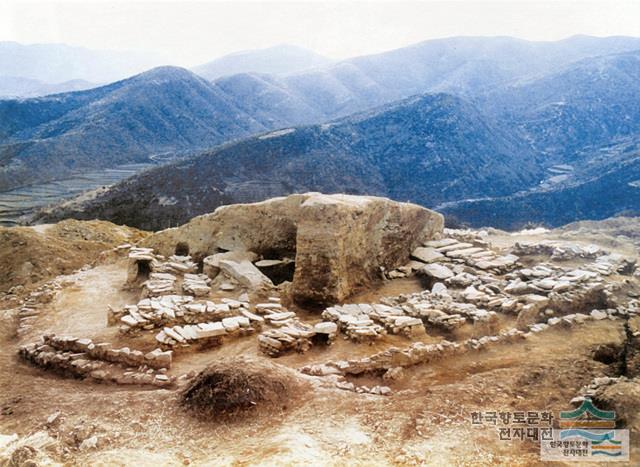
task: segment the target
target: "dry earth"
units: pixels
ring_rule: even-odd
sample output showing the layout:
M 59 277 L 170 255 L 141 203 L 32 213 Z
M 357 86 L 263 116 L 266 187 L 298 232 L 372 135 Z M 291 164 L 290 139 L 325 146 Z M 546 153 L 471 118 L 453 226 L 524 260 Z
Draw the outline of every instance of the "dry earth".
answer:
M 15 302 L 4 296 L 0 351 L 0 434 L 17 434 L 24 447 L 13 453 L 13 462 L 24 465 L 225 465 L 541 465 L 537 444 L 532 441 L 500 441 L 496 427 L 473 425 L 472 411 L 557 411 L 571 408 L 569 401 L 596 377 L 619 376 L 618 362 L 603 363 L 593 358 L 593 350 L 601 345 L 625 345 L 624 320 L 590 321 L 574 327 L 556 326 L 514 343 L 498 345 L 404 369 L 402 378 L 386 380 L 375 374 L 347 378 L 357 385 L 388 385 L 393 393 L 383 396 L 341 390 L 295 370 L 306 365 L 365 357 L 393 346 L 408 347 L 413 340 L 399 335 L 387 335 L 372 344 L 352 342 L 341 335 L 331 347 L 313 347 L 305 353 L 290 353 L 274 360 L 259 352 L 255 335 L 226 340 L 222 346 L 176 353 L 169 374 L 178 377 L 229 357 L 242 356 L 265 362 L 299 379 L 303 388 L 281 406 L 258 408 L 245 417 L 202 420 L 185 411 L 178 403 L 178 388 L 159 389 L 103 384 L 63 377 L 32 366 L 17 358 L 18 346 L 34 341 L 47 332 L 72 335 L 144 350 L 155 348 L 152 336 L 126 337 L 114 326 L 107 326 L 107 305 L 117 308 L 138 301 L 139 290 L 126 290 L 127 261 L 123 255 L 106 254 L 91 268 L 72 274 L 52 301 L 47 303 L 30 328 L 16 337 Z M 632 430 L 632 466 L 640 463 L 640 420 L 637 378 L 618 392 L 625 397 L 626 423 Z M 417 277 L 395 279 L 349 299 L 353 302 L 374 302 L 382 297 L 421 291 L 426 283 Z M 59 233 L 65 229 L 59 225 L 42 230 L 12 229 L 15 236 L 32 245 L 34 235 L 47 235 L 46 244 L 30 251 L 38 256 L 47 249 L 52 257 L 66 257 L 68 249 Z M 121 236 L 79 241 L 88 259 L 50 268 L 50 277 L 75 269 L 97 257 L 95 241 L 104 243 L 103 249 L 135 239 L 129 229 Z M 562 238 L 562 231 L 514 236 L 493 230 L 487 238 L 495 248 L 508 248 L 517 241 Z M 634 245 L 607 232 L 588 239 L 625 255 L 637 255 Z M 431 343 L 446 337 L 457 341 L 477 332 L 470 325 L 452 334 L 429 328 L 427 334 L 414 340 Z M 316 311 L 292 308 L 304 322 L 321 321 Z M 30 254 L 23 249 L 17 249 L 15 262 L 0 265 L 10 271 Z M 500 328 L 508 329 L 514 326 L 515 316 L 500 316 Z M 623 277 L 629 290 L 639 291 L 637 278 Z M 209 298 L 233 297 L 238 294 L 217 292 Z M 616 405 L 616 389 L 610 388 L 609 404 Z M 82 442 L 97 437 L 95 447 Z M 588 261 L 575 260 L 576 267 Z M 6 455 L 0 461 L 9 464 Z

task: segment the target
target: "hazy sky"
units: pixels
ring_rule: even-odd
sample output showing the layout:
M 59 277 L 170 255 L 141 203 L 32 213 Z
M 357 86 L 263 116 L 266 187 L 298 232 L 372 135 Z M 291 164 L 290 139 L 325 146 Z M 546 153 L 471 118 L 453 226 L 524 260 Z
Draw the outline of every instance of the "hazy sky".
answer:
M 535 40 L 556 40 L 575 34 L 640 36 L 640 1 L 624 1 L 612 0 L 587 2 L 575 1 L 483 1 L 361 2 L 353 1 L 331 2 L 259 2 L 113 1 L 86 0 L 69 2 L 0 0 L 0 39 L 28 43 L 58 42 L 91 48 L 144 50 L 163 53 L 170 63 L 186 66 L 198 64 L 234 51 L 264 47 L 281 43 L 290 43 L 309 48 L 333 58 L 343 58 L 391 49 L 428 39 L 459 35 L 506 35 Z

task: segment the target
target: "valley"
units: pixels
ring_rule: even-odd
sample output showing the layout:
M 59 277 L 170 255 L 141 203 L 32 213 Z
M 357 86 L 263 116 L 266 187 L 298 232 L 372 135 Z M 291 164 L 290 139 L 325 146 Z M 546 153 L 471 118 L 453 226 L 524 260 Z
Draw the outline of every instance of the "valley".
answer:
M 24 187 L 68 179 L 68 173 L 86 173 L 89 179 L 106 170 L 104 180 L 115 181 L 110 171 L 123 165 L 145 163 L 151 154 L 188 155 L 188 159 L 133 176 L 104 190 L 68 200 L 77 190 L 61 193 L 46 185 L 42 205 L 54 201 L 53 207 L 33 214 L 32 222 L 49 222 L 71 217 L 81 219 L 99 218 L 153 230 L 180 223 L 224 204 L 253 201 L 309 190 L 381 195 L 430 207 L 446 207 L 451 222 L 461 225 L 519 228 L 528 223 L 556 226 L 586 218 L 598 219 L 637 212 L 633 157 L 640 128 L 638 110 L 639 43 L 633 38 L 597 38 L 578 36 L 563 41 L 540 43 L 504 38 L 457 38 L 429 41 L 386 53 L 329 63 L 302 50 L 286 48 L 251 51 L 244 59 L 232 56 L 211 64 L 210 81 L 180 67 L 160 67 L 114 83 L 88 90 L 30 99 L 0 100 L 0 191 L 16 190 L 21 203 Z M 291 69 L 269 72 L 267 57 L 292 53 Z M 614 189 L 622 203 L 597 204 L 600 197 L 587 192 Z M 499 220 L 490 214 L 507 209 L 512 218 Z M 623 182 L 612 163 L 626 166 Z M 544 210 L 545 200 L 553 198 L 556 210 Z M 25 206 L 3 208 L 23 212 Z
M 21 219 L 29 218 L 37 211 L 51 205 L 58 204 L 69 198 L 85 192 L 112 185 L 124 179 L 154 166 L 155 164 L 126 164 L 108 169 L 83 173 L 73 177 L 11 190 L 0 192 L 0 225 L 9 226 L 18 225 Z

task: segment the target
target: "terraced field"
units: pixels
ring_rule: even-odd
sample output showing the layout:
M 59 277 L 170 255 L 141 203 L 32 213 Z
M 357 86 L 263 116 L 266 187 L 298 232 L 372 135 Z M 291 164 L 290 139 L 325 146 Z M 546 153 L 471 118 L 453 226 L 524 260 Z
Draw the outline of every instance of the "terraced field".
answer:
M 64 179 L 20 188 L 0 193 L 0 225 L 9 226 L 18 224 L 21 218 L 25 218 L 38 209 L 62 201 L 85 191 L 114 184 L 128 177 L 154 166 L 154 163 L 142 163 L 138 164 L 127 164 L 108 169 L 100 170 L 74 175 Z

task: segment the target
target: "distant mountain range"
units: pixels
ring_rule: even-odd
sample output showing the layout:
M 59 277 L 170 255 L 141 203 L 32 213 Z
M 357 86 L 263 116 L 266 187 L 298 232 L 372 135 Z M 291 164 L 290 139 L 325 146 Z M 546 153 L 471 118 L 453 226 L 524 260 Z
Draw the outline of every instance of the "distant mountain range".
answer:
M 243 51 L 227 55 L 191 69 L 204 78 L 212 81 L 224 76 L 245 73 L 256 73 L 261 74 L 284 75 L 300 72 L 316 67 L 325 66 L 331 63 L 330 59 L 307 49 L 285 44 L 262 49 Z
M 605 55 L 640 50 L 640 38 L 617 37 L 599 38 L 584 36 L 576 36 L 555 42 L 533 42 L 506 37 L 458 37 L 426 41 L 415 45 L 379 54 L 354 58 L 320 69 L 285 77 L 280 82 L 292 95 L 303 96 L 307 103 L 331 118 L 342 116 L 413 95 L 428 92 L 447 92 L 471 99 L 507 86 L 516 86 L 520 83 L 538 79 L 584 59 Z
M 602 38 L 579 36 L 556 42 L 530 42 L 509 38 L 457 38 L 429 41 L 402 49 L 313 68 L 308 71 L 223 75 L 243 61 L 230 57 L 212 64 L 211 82 L 183 69 L 165 66 L 100 88 L 34 99 L 0 101 L 0 190 L 55 178 L 64 173 L 147 159 L 151 154 L 185 154 L 227 143 L 202 155 L 134 177 L 82 205 L 72 203 L 48 216 L 96 216 L 144 227 L 163 227 L 226 203 L 258 199 L 303 190 L 342 191 L 377 194 L 443 208 L 463 222 L 494 224 L 493 209 L 501 209 L 506 226 L 516 226 L 537 218 L 552 224 L 581 218 L 583 212 L 596 217 L 613 210 L 602 207 L 583 208 L 570 201 L 592 187 L 617 183 L 633 189 L 634 144 L 640 133 L 640 39 L 620 37 Z M 555 215 L 534 216 L 537 204 L 549 202 L 551 195 L 569 204 Z M 624 165 L 627 173 L 614 175 Z M 279 51 L 268 49 L 257 56 Z
M 160 65 L 166 62 L 164 58 L 150 53 L 101 50 L 95 50 L 79 47 L 74 47 L 62 44 L 22 44 L 14 42 L 0 42 L 0 75 L 36 80 L 50 84 L 54 84 L 77 80 L 82 80 L 94 83 L 106 83 L 122 79 Z
M 7 99 L 25 97 L 35 97 L 59 93 L 84 90 L 96 87 L 96 84 L 81 80 L 71 80 L 56 84 L 46 83 L 42 81 L 28 78 L 11 76 L 0 76 L 0 99 Z

